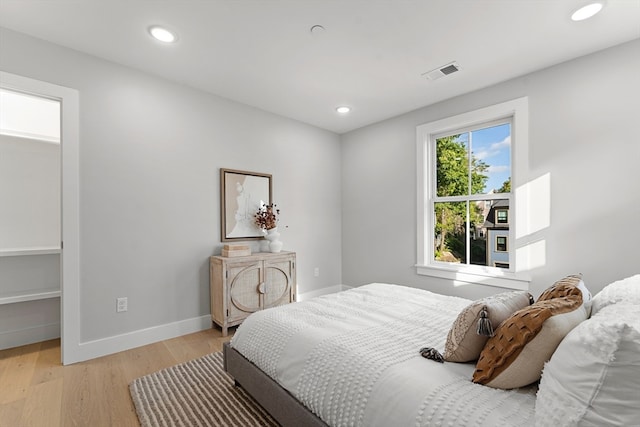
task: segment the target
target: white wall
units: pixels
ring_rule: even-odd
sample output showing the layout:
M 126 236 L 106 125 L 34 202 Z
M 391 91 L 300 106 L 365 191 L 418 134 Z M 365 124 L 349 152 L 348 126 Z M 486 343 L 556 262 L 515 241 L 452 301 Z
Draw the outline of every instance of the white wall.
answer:
M 638 273 L 640 200 L 638 193 L 640 173 L 640 41 L 635 41 L 399 116 L 346 134 L 342 136 L 343 284 L 356 286 L 375 281 L 405 284 L 444 293 L 476 298 L 505 290 L 480 286 L 453 286 L 450 282 L 416 275 L 416 127 L 425 123 L 524 96 L 529 96 L 530 126 L 529 168 L 531 181 L 544 176 L 550 180 L 550 225 L 531 236 L 546 251 L 539 265 L 531 271 L 532 281 L 529 291 L 536 296 L 556 280 L 568 274 L 582 272 L 588 287 L 595 293 L 609 282 Z M 438 83 L 455 84 L 455 75 Z
M 298 253 L 297 275 L 299 293 L 309 292 L 341 283 L 340 212 L 340 139 L 335 134 L 199 91 L 11 31 L 0 28 L 0 70 L 77 89 L 80 93 L 80 183 L 81 341 L 86 343 L 209 315 L 208 256 L 220 252 L 219 168 L 231 168 L 273 174 L 274 198 L 282 211 L 281 231 L 285 249 Z M 115 313 L 115 299 L 123 295 L 129 298 L 129 312 Z M 320 278 L 313 277 L 313 267 L 320 267 Z
M 0 250 L 7 249 L 37 247 L 60 247 L 60 145 L 31 139 L 0 135 L 0 199 L 2 208 L 0 208 Z

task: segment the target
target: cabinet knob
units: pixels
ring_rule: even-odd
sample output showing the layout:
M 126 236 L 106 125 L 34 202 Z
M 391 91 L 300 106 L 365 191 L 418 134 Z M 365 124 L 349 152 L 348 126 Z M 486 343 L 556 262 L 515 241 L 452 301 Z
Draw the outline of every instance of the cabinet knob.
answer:
M 262 282 L 258 285 L 258 289 L 257 287 L 259 293 L 264 294 L 265 292 L 265 284 L 266 283 Z

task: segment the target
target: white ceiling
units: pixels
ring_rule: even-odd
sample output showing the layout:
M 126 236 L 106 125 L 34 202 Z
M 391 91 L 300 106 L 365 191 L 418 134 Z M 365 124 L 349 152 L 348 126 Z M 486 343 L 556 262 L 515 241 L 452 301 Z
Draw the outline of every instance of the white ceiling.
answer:
M 264 0 L 0 0 L 0 26 L 24 33 L 157 75 L 237 101 L 339 133 L 343 133 L 408 111 L 640 37 L 640 0 L 609 0 L 601 13 L 588 21 L 572 22 L 569 16 L 582 0 Z M 146 31 L 151 24 L 164 24 L 178 32 L 179 42 L 173 45 L 164 45 L 150 38 Z M 459 62 L 461 71 L 435 81 L 428 80 L 421 74 L 453 61 Z M 350 105 L 353 111 L 345 116 L 335 113 L 335 106 Z M 311 35 L 310 28 L 318 23 L 327 29 L 322 35 Z

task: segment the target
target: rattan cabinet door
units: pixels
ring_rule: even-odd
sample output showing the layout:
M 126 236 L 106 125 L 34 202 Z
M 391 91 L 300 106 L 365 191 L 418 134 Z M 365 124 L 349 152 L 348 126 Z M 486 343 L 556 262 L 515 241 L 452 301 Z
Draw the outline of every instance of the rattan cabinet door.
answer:
M 250 314 L 260 309 L 262 305 L 260 288 L 263 281 L 263 263 L 259 260 L 258 262 L 242 263 L 228 263 L 227 267 L 228 271 L 228 277 L 227 281 L 229 292 L 228 308 L 229 312 L 228 317 L 229 322 L 245 318 Z
M 263 308 L 268 308 L 289 303 L 293 301 L 293 293 L 295 273 L 295 256 L 290 256 L 285 259 L 277 260 L 265 260 L 264 265 L 264 285 Z

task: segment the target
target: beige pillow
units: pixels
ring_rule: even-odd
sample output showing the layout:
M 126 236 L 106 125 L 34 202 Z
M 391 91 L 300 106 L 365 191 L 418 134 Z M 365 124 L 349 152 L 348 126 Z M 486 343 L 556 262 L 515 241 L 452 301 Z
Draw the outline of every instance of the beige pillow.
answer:
M 588 317 L 591 315 L 592 297 L 591 293 L 587 288 L 582 278 L 582 274 L 577 274 L 573 275 L 570 275 L 558 281 L 548 288 L 539 296 L 538 301 L 551 299 L 554 298 L 566 296 L 570 294 L 574 294 L 579 290 L 582 294 L 582 299 L 586 309 Z
M 500 325 L 493 337 L 489 339 L 480 356 L 473 377 L 473 382 L 496 388 L 509 389 L 525 386 L 539 380 L 545 362 L 549 360 L 562 339 L 577 325 L 588 318 L 586 309 L 582 301 L 582 294 L 574 285 L 557 285 L 557 291 L 565 296 L 538 301 L 529 307 L 518 311 Z
M 582 280 L 582 274 L 577 274 L 575 275 L 569 275 L 564 278 L 559 280 L 552 285 L 548 288 L 539 296 L 538 301 L 545 300 L 567 296 L 568 294 L 572 294 L 577 291 L 575 288 L 578 288 Z M 583 295 L 583 300 L 586 299 Z
M 467 362 L 477 360 L 489 337 L 477 334 L 477 325 L 482 315 L 482 311 L 486 309 L 486 315 L 493 329 L 497 328 L 503 321 L 511 316 L 514 312 L 531 304 L 533 298 L 527 291 L 510 291 L 484 298 L 474 302 L 462 310 L 454 322 L 448 334 L 443 359 L 450 362 Z

